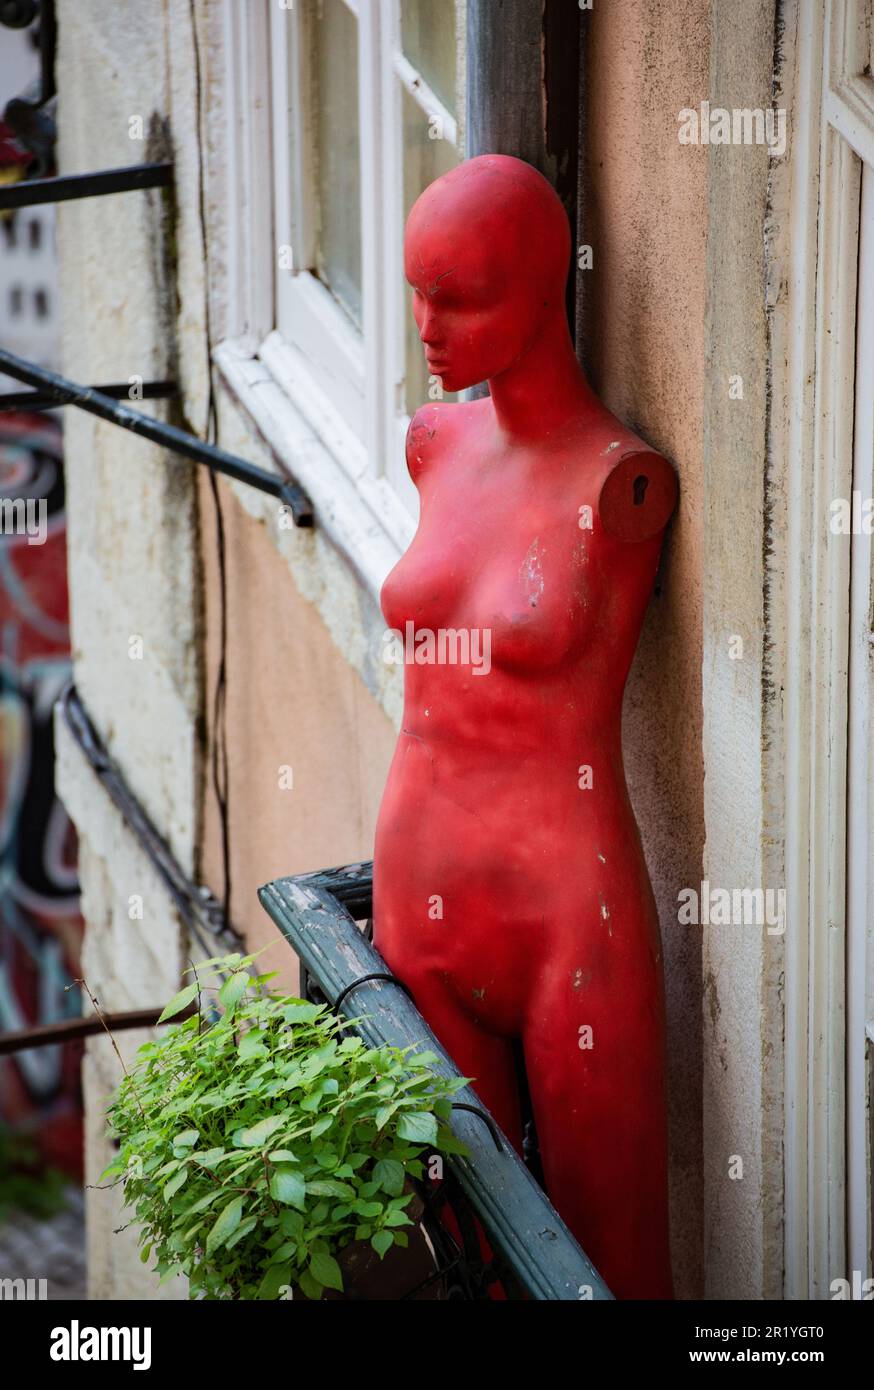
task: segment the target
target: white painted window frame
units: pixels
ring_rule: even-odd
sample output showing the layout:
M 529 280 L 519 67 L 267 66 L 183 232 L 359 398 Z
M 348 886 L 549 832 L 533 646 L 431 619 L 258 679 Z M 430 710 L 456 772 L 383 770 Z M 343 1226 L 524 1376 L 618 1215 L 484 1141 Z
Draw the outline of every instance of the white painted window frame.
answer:
M 864 72 L 868 58 L 862 0 L 801 0 L 793 12 L 795 40 L 792 108 L 790 226 L 785 275 L 786 306 L 774 316 L 774 400 L 786 400 L 786 413 L 776 412 L 773 443 L 785 460 L 786 525 L 784 714 L 786 887 L 790 929 L 785 952 L 784 1296 L 788 1299 L 829 1299 L 832 1279 L 850 1276 L 859 1252 L 861 1227 L 870 1228 L 870 1194 L 861 1181 L 858 1148 L 848 1134 L 864 1075 L 864 1030 L 859 1035 L 858 957 L 868 935 L 859 904 L 871 898 L 871 863 L 854 859 L 848 883 L 848 806 L 858 786 L 849 769 L 859 750 L 861 708 L 851 713 L 851 639 L 857 641 L 861 547 L 829 532 L 829 504 L 836 497 L 850 497 L 854 483 L 854 447 L 861 166 L 874 167 L 874 81 Z
M 849 656 L 847 919 L 847 1258 L 849 1270 L 859 1269 L 863 1279 L 873 1277 L 871 1187 L 872 1161 L 871 1069 L 874 1050 L 874 739 L 874 609 L 874 546 L 870 533 L 852 536 Z M 874 497 L 874 165 L 865 162 L 863 173 L 858 302 L 869 310 L 858 315 L 857 336 L 853 486 L 865 500 Z
M 400 52 L 400 0 L 341 0 L 357 17 L 360 38 L 359 97 L 361 149 L 363 330 L 360 334 L 324 286 L 307 268 L 313 261 L 311 140 L 307 140 L 305 36 L 299 6 L 286 9 L 264 0 L 250 6 L 226 0 L 224 26 L 228 120 L 228 261 L 227 335 L 213 353 L 222 380 L 268 443 L 277 462 L 312 496 L 318 525 L 327 531 L 373 594 L 413 538 L 419 501 L 406 470 L 403 446 L 409 419 L 403 412 L 405 301 L 402 282 L 403 161 L 400 83 L 406 87 L 426 116 L 439 115 L 445 137 L 459 149 L 464 131 Z M 292 247 L 293 272 L 278 265 L 278 249 Z M 463 32 L 465 0 L 456 0 L 456 31 Z M 289 158 L 276 157 L 285 130 L 289 132 Z M 270 69 L 270 102 L 262 99 Z M 463 63 L 458 84 L 463 94 Z

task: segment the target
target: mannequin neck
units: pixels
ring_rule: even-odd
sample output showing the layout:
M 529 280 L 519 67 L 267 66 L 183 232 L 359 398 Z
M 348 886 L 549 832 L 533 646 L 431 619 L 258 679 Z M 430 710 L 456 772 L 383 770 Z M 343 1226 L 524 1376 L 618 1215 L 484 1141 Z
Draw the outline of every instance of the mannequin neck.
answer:
M 576 358 L 563 306 L 545 321 L 541 332 L 526 352 L 504 371 L 489 381 L 489 388 L 499 428 L 508 437 L 516 439 L 544 438 L 582 412 L 593 412 L 598 403 Z

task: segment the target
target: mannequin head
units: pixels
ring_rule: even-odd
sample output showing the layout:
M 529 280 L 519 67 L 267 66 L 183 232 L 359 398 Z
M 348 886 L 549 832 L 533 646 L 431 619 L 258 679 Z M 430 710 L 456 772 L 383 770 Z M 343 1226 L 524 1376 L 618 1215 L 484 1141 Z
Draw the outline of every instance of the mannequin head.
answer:
M 415 203 L 408 220 L 405 237 L 405 274 L 414 291 L 413 309 L 431 373 L 441 378 L 445 390 L 454 392 L 499 376 L 518 363 L 548 327 L 558 322 L 564 331 L 564 296 L 570 250 L 570 229 L 563 205 L 545 178 L 526 162 L 507 156 L 483 155 L 468 161 L 432 183 Z

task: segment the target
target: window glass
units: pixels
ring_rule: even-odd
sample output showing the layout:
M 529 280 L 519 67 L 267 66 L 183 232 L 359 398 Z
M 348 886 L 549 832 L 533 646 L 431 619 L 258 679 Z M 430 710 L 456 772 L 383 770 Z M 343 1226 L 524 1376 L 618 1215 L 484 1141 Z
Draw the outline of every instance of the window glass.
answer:
M 456 116 L 456 13 L 455 0 L 401 0 L 402 46 L 405 55 L 450 112 Z
M 318 159 L 319 224 L 317 272 L 360 330 L 362 321 L 361 216 L 357 19 L 342 0 L 321 0 L 315 8 L 314 29 Z

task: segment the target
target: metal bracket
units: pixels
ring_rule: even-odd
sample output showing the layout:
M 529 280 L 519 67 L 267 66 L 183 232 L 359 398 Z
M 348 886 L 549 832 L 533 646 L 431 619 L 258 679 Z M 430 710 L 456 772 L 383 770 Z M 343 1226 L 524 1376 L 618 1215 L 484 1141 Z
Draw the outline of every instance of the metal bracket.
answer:
M 136 165 L 94 172 L 24 180 L 0 187 L 0 211 L 39 204 L 53 203 L 129 191 L 171 186 L 173 178 L 173 164 L 167 162 Z
M 56 409 L 62 404 L 55 397 L 39 391 L 23 391 L 0 393 L 0 412 L 9 411 L 36 411 Z M 158 399 L 174 397 L 179 393 L 176 383 L 171 381 L 159 381 L 157 382 L 144 382 L 137 387 L 137 399 Z M 85 388 L 89 391 L 97 392 L 114 399 L 131 398 L 132 384 L 128 382 L 106 384 Z
M 176 427 L 140 413 L 91 387 L 81 385 L 0 348 L 0 372 L 39 389 L 44 396 L 60 405 L 71 404 L 172 451 L 277 498 L 288 507 L 297 526 L 312 526 L 314 522 L 313 504 L 301 487 L 291 480 L 286 480 Z

